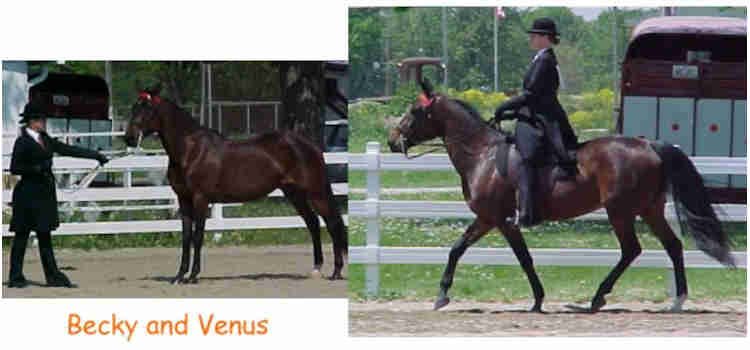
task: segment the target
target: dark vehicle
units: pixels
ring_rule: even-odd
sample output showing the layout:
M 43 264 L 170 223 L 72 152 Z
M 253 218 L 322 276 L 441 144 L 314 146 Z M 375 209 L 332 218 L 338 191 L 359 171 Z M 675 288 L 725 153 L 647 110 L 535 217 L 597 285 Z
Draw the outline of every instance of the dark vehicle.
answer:
M 107 132 L 112 132 L 112 122 L 109 115 L 109 90 L 106 82 L 98 76 L 73 74 L 49 73 L 43 81 L 31 87 L 29 94 L 29 99 L 39 103 L 49 119 L 48 128 L 51 133 L 56 134 Z M 74 136 L 63 140 L 67 143 L 96 150 L 109 150 L 112 146 L 110 136 L 79 137 Z
M 444 76 L 446 73 L 446 67 L 440 58 L 428 57 L 410 57 L 412 58 L 407 58 L 398 63 L 399 77 L 401 83 L 416 82 L 420 82 L 423 80 L 423 76 L 427 76 L 430 81 L 443 81 Z
M 348 103 L 346 95 L 348 80 L 347 76 L 348 68 L 348 63 L 344 61 L 330 61 L 325 63 L 326 99 L 326 106 L 324 118 L 324 152 L 348 152 Z M 327 166 L 327 172 L 330 180 L 334 183 L 338 183 L 347 182 L 348 178 L 347 164 L 332 164 Z

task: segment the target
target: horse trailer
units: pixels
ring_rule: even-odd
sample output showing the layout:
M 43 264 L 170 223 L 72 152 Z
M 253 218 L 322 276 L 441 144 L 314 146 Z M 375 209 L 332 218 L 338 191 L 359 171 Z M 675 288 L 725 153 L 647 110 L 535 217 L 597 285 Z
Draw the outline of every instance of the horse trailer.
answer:
M 620 109 L 617 118 L 617 131 L 624 135 L 664 141 L 677 145 L 689 156 L 746 157 L 746 63 L 746 23 L 743 18 L 670 16 L 645 19 L 633 29 L 622 66 Z M 746 177 L 733 175 L 704 175 L 713 202 L 746 203 Z

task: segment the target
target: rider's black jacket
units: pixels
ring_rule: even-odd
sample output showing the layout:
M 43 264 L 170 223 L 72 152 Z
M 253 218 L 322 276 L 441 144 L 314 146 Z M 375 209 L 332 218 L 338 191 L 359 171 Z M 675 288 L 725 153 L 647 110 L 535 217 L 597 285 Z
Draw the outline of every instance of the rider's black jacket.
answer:
M 559 126 L 565 146 L 570 149 L 576 147 L 577 139 L 568 120 L 567 115 L 557 99 L 557 93 L 560 83 L 557 68 L 558 63 L 552 47 L 541 52 L 537 58 L 532 62 L 524 77 L 522 93 L 509 99 L 499 107 L 496 113 L 498 117 L 504 111 L 516 110 L 527 106 L 533 115 L 541 115 L 551 120 L 556 121 Z

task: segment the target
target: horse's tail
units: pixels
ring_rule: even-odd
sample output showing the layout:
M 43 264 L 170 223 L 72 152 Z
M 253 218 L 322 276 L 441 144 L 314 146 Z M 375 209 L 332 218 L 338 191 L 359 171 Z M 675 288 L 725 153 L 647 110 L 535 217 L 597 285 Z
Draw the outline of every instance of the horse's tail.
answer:
M 666 188 L 671 191 L 679 223 L 683 232 L 687 230 L 700 250 L 727 266 L 735 267 L 733 258 L 730 252 L 730 241 L 710 203 L 708 192 L 700 175 L 690 159 L 676 146 L 661 142 L 652 142 L 651 146 L 661 159 Z

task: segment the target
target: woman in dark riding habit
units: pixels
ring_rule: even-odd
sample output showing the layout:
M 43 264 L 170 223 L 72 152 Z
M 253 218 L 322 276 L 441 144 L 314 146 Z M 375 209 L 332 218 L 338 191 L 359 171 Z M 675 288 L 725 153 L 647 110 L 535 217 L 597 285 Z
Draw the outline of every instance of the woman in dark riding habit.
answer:
M 537 51 L 524 78 L 522 93 L 511 98 L 498 107 L 495 113 L 495 122 L 519 117 L 518 113 L 504 113 L 511 111 L 517 111 L 525 106 L 528 110 L 529 122 L 543 128 L 547 139 L 554 149 L 559 165 L 554 176 L 558 179 L 569 179 L 575 176 L 575 162 L 566 150 L 576 148 L 577 139 L 569 122 L 566 113 L 556 98 L 561 79 L 557 62 L 552 46 L 559 43 L 559 35 L 554 21 L 548 18 L 539 18 L 534 21 L 532 28 L 528 30 L 530 47 Z M 520 202 L 520 223 L 526 227 L 539 222 L 532 203 L 534 176 L 533 160 L 538 157 L 538 151 L 543 150 L 530 134 L 517 130 L 517 144 L 523 159 L 522 173 L 519 179 Z
M 12 192 L 12 215 L 9 231 L 15 232 L 11 247 L 10 266 L 8 287 L 22 288 L 27 286 L 28 282 L 23 275 L 23 260 L 30 232 L 35 230 L 38 240 L 40 257 L 47 285 L 55 287 L 73 287 L 72 283 L 57 267 L 52 247 L 51 232 L 59 227 L 55 180 L 52 171 L 52 159 L 54 152 L 65 156 L 95 159 L 102 165 L 109 160 L 102 154 L 88 149 L 68 145 L 50 137 L 45 131 L 46 119 L 43 110 L 30 102 L 24 107 L 21 123 L 25 124 L 14 144 L 10 167 L 11 174 L 22 176 Z

